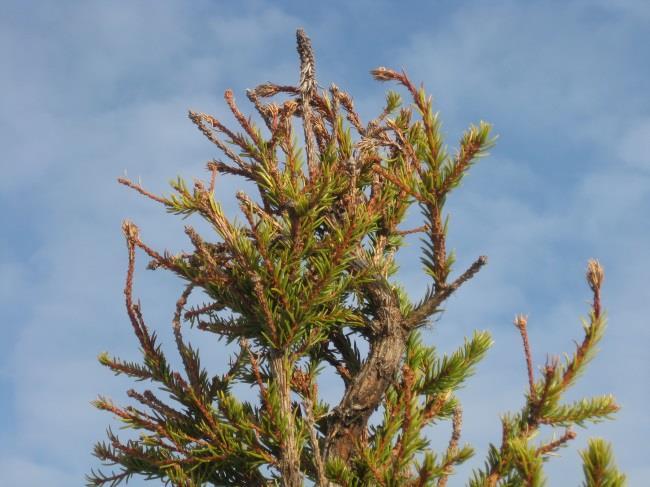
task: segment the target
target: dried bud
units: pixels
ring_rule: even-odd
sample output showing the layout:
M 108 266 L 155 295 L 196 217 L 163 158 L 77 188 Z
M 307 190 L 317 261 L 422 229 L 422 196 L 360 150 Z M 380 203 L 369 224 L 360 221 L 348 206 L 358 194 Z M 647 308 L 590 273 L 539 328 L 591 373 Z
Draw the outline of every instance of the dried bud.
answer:
M 300 90 L 303 95 L 310 95 L 314 93 L 316 89 L 315 72 L 315 64 L 313 52 L 310 39 L 306 34 L 303 29 L 297 29 L 297 48 L 300 59 L 301 70 L 300 77 Z
M 194 187 L 197 192 L 203 192 L 205 191 L 205 187 L 202 181 L 198 179 L 195 179 L 194 182 Z
M 520 314 L 515 317 L 514 324 L 518 329 L 522 330 L 526 328 L 527 324 L 527 316 L 523 315 Z
M 250 198 L 245 192 L 240 190 L 236 193 L 236 197 L 242 204 L 247 206 L 251 206 L 254 204 Z
M 395 71 L 385 67 L 379 67 L 371 71 L 371 73 L 376 80 L 380 81 L 401 80 L 402 76 Z
M 264 98 L 273 96 L 277 94 L 280 90 L 278 86 L 274 84 L 270 83 L 266 83 L 257 86 L 254 91 L 255 95 L 259 96 Z
M 284 117 L 288 117 L 294 114 L 298 108 L 299 106 L 297 102 L 293 100 L 288 100 L 283 103 L 282 110 L 282 114 Z
M 198 124 L 201 122 L 201 118 L 200 114 L 191 110 L 189 110 L 188 113 L 188 117 L 193 123 Z
M 127 239 L 127 240 L 132 241 L 139 239 L 139 232 L 137 226 L 132 222 L 128 220 L 124 220 L 122 224 L 122 229 L 123 233 Z
M 291 384 L 298 392 L 304 396 L 309 397 L 310 393 L 310 382 L 311 384 L 310 376 L 301 370 L 296 368 L 293 372 Z
M 590 259 L 588 263 L 586 277 L 589 285 L 591 289 L 595 292 L 601 288 L 604 277 L 604 269 L 596 259 Z

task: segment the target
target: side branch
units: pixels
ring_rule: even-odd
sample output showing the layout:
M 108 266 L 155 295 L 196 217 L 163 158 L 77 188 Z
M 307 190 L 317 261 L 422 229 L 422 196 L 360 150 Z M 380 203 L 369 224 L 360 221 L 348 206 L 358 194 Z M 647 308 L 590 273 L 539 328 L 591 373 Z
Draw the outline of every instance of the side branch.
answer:
M 439 305 L 441 304 L 463 284 L 474 276 L 487 262 L 487 256 L 481 256 L 458 278 L 451 284 L 442 288 L 437 292 L 427 298 L 405 318 L 403 324 L 408 330 L 424 324 L 427 318 L 436 312 Z
M 140 184 L 136 184 L 126 178 L 121 177 L 118 178 L 118 182 L 135 190 L 141 194 L 153 200 L 166 205 L 167 203 L 165 199 L 158 196 L 145 190 Z
M 449 476 L 453 471 L 453 466 L 452 461 L 458 452 L 458 445 L 461 433 L 462 423 L 463 420 L 462 415 L 462 408 L 460 404 L 455 407 L 452 423 L 452 433 L 447 450 L 445 455 L 444 472 L 438 481 L 437 487 L 446 487 Z
M 533 403 L 536 401 L 536 396 L 533 367 L 532 362 L 532 357 L 529 339 L 527 329 L 527 317 L 519 314 L 515 319 L 514 323 L 516 328 L 519 330 L 521 335 L 523 344 L 526 363 L 529 383 L 530 398 Z

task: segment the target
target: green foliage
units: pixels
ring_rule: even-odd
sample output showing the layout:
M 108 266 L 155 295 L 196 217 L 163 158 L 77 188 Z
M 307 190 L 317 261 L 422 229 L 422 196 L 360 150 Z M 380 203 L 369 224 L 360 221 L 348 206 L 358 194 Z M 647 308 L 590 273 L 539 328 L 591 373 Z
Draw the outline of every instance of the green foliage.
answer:
M 589 442 L 588 448 L 580 452 L 583 462 L 583 469 L 585 480 L 582 487 L 623 487 L 627 484 L 625 475 L 621 474 L 614 463 L 611 445 L 602 439 L 596 438 L 592 438 Z
M 350 96 L 334 85 L 327 91 L 318 92 L 309 39 L 298 31 L 301 77 L 298 87 L 266 83 L 246 93 L 266 127 L 262 130 L 240 112 L 229 90 L 224 96 L 242 132 L 232 131 L 211 115 L 190 112 L 191 121 L 229 160 L 209 162 L 210 184 L 197 181 L 190 187 L 181 177 L 171 182 L 172 194 L 162 198 L 125 179 L 119 181 L 162 205 L 172 214 L 203 219 L 214 232 L 209 240 L 187 225 L 192 252 L 158 253 L 143 242 L 134 223 L 123 224 L 129 254 L 125 292 L 127 312 L 142 353 L 142 361 L 126 361 L 101 353 L 98 361 L 113 371 L 154 387 L 127 392 L 133 404 L 122 407 L 101 396 L 93 405 L 114 415 L 139 437 L 123 441 L 109 429 L 108 441 L 96 444 L 94 455 L 117 470 L 113 473 L 90 472 L 88 486 L 117 485 L 137 475 L 175 485 L 302 485 L 305 478 L 323 486 L 445 486 L 454 469 L 474 455 L 471 445 L 460 445 L 462 409 L 456 393 L 473 373 L 493 342 L 487 332 L 476 332 L 453 353 L 441 355 L 423 340 L 420 329 L 439 313 L 445 300 L 483 267 L 487 258 L 481 257 L 453 281 L 454 253 L 445 247 L 450 218 L 444 211 L 446 199 L 495 141 L 485 121 L 466 130 L 452 156 L 442 141 L 439 118 L 423 88 L 416 89 L 406 74 L 380 67 L 372 73 L 377 80 L 397 82 L 412 100 L 406 106 L 399 93 L 389 90 L 384 108 L 376 118 L 363 125 Z M 485 467 L 475 472 L 469 486 L 544 486 L 543 462 L 575 436 L 572 427 L 608 418 L 619 408 L 610 395 L 566 404 L 560 400 L 593 357 L 606 325 L 599 305 L 603 268 L 591 261 L 587 277 L 594 296 L 583 340 L 565 363 L 550 359 L 539 379 L 534 379 L 524 318 L 518 318 L 529 375 L 529 389 L 521 412 L 504 416 L 502 445 L 491 445 Z M 172 271 L 187 283 L 171 322 L 181 369 L 175 371 L 132 296 L 136 250 L 151 257 L 150 268 Z M 395 277 L 398 256 L 408 234 L 422 234 L 422 264 L 431 281 L 425 296 L 414 304 Z M 198 349 L 183 338 L 185 322 L 239 347 L 225 373 L 211 374 L 202 366 Z M 233 174 L 253 183 L 258 195 L 236 194 L 243 221 L 230 220 L 214 197 L 216 174 Z M 609 447 L 595 441 L 584 455 L 587 485 L 621 485 L 622 478 L 611 464 Z M 337 373 L 346 389 L 339 402 L 325 403 L 318 393 L 318 377 L 325 368 Z M 427 439 L 428 427 L 450 420 L 453 430 L 445 452 L 433 452 Z M 567 428 L 561 437 L 537 445 L 532 442 L 542 425 Z M 257 401 L 240 401 L 232 392 L 236 383 L 258 390 Z M 421 209 L 421 226 L 402 229 L 410 207 Z M 187 302 L 195 288 L 203 292 L 210 302 L 193 308 Z M 294 118 L 301 120 L 303 148 L 294 129 Z M 281 104 L 262 101 L 279 94 L 290 97 Z M 373 427 L 369 417 L 379 409 L 384 415 Z

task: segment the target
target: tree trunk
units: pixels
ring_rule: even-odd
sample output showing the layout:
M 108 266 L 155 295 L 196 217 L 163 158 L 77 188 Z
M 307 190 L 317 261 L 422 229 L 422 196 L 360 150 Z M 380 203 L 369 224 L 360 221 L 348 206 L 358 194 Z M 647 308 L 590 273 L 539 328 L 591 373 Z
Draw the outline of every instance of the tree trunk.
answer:
M 355 443 L 366 435 L 368 419 L 381 403 L 386 390 L 396 378 L 405 349 L 408 332 L 402 325 L 403 319 L 395 297 L 385 281 L 380 281 L 371 285 L 367 291 L 378 311 L 378 329 L 370 342 L 370 350 L 368 358 L 359 372 L 349 384 L 340 403 L 334 411 L 334 416 L 329 424 L 324 455 L 327 460 L 338 457 L 347 462 L 354 451 Z

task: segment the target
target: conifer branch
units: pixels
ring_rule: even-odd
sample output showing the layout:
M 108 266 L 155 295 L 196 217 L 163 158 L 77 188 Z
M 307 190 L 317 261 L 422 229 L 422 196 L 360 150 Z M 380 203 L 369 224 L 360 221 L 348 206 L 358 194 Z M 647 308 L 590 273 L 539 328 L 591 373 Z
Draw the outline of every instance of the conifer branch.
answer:
M 190 119 L 205 136 L 209 140 L 214 144 L 231 160 L 237 165 L 240 170 L 248 174 L 252 173 L 252 167 L 230 149 L 222 140 L 217 137 L 215 133 L 206 126 L 204 122 L 209 123 L 211 128 L 220 131 L 228 136 L 232 142 L 240 146 L 246 146 L 245 141 L 231 131 L 215 118 L 206 114 L 189 111 L 188 116 Z
M 430 316 L 437 312 L 440 305 L 463 284 L 474 276 L 487 262 L 487 257 L 481 256 L 459 277 L 451 284 L 441 288 L 434 293 L 430 293 L 404 320 L 404 326 L 409 329 L 423 325 Z

